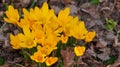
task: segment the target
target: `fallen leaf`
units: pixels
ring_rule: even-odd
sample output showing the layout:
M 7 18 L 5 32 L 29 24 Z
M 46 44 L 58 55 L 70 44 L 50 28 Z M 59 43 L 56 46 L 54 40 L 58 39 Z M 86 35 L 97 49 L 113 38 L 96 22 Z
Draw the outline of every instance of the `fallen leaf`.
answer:
M 114 63 L 110 65 L 110 64 L 106 66 L 109 67 L 119 67 L 120 65 L 120 47 L 116 47 L 116 48 L 119 52 L 117 53 L 119 54 L 118 58 Z
M 115 37 L 114 33 L 115 34 L 113 31 L 108 31 L 106 35 L 106 39 L 108 40 L 112 40 L 113 41 Z
M 49 3 L 52 4 L 56 4 L 57 2 L 57 4 L 61 2 L 61 0 L 49 0 Z
M 117 1 L 115 6 L 118 11 L 120 12 L 120 0 L 115 0 Z
M 113 46 L 116 47 L 120 47 L 120 42 L 118 42 L 118 37 L 117 35 L 114 39 L 114 43 Z
M 61 52 L 60 52 L 62 56 L 64 64 L 65 67 L 69 67 L 70 66 L 74 63 L 74 59 L 75 55 L 73 51 L 73 48 L 67 47 L 66 50 L 61 50 Z
M 104 67 L 102 62 L 99 62 L 94 59 L 91 58 L 93 57 L 87 56 L 82 59 L 87 65 L 86 67 Z
M 4 65 L 0 66 L 1 67 L 9 67 L 9 63 L 6 62 Z
M 76 3 L 72 0 L 62 0 L 62 3 L 65 5 L 70 4 L 74 4 Z
M 53 8 L 56 15 L 59 13 L 60 9 L 58 6 L 51 5 L 50 8 L 51 6 L 52 10 Z
M 96 47 L 101 48 L 106 47 L 108 43 L 102 39 L 100 38 L 96 45 Z
M 77 67 L 87 67 L 87 64 L 83 62 L 81 57 L 79 57 L 77 63 L 76 61 Z
M 94 51 L 94 47 L 95 46 L 91 45 L 90 48 L 87 49 L 85 53 L 86 56 L 94 56 L 95 58 L 96 54 Z
M 104 48 L 99 50 L 104 52 L 100 54 L 97 54 L 97 57 L 104 61 L 109 59 L 111 57 L 109 57 L 111 49 L 110 51 L 110 48 Z
M 76 15 L 79 9 L 80 8 L 78 8 L 74 5 L 67 5 L 69 6 L 71 11 L 70 12 L 71 15 Z
M 0 42 L 3 48 L 5 48 L 10 47 L 9 40 L 9 34 L 6 35 L 8 36 L 3 36 L 3 34 L 0 34 Z
M 98 8 L 96 5 L 90 5 L 90 3 L 85 3 L 81 5 L 81 11 L 82 11 L 88 14 L 93 18 L 96 19 L 100 17 L 100 13 L 99 15 L 98 11 L 99 13 Z
M 12 0 L 12 2 L 13 2 L 15 7 L 17 8 L 24 7 L 28 7 L 28 5 L 33 1 L 31 0 Z

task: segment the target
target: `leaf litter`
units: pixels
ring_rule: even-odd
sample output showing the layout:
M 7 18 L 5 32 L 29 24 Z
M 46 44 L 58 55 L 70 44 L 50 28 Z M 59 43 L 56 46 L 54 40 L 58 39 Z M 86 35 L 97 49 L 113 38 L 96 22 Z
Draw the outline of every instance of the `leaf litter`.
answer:
M 67 47 L 67 48 L 60 51 L 61 53 L 64 64 L 65 67 L 69 67 L 72 65 L 78 64 L 76 65 L 79 67 L 90 67 L 88 66 L 95 67 L 119 67 L 120 65 L 120 34 L 116 34 L 118 33 L 116 32 L 120 30 L 120 5 L 120 0 L 109 0 L 111 1 L 105 0 L 99 0 L 101 1 L 97 4 L 90 4 L 90 1 L 88 0 L 50 0 L 37 0 L 37 2 L 35 2 L 35 5 L 40 7 L 41 6 L 43 2 L 47 1 L 49 4 L 50 8 L 52 8 L 55 10 L 56 16 L 61 8 L 62 9 L 63 9 L 68 6 L 71 8 L 71 15 L 75 16 L 79 16 L 79 19 L 84 20 L 86 25 L 87 29 L 91 30 L 95 30 L 97 33 L 96 38 L 90 43 L 84 45 L 87 47 L 85 54 L 83 55 L 85 56 L 79 57 L 77 61 L 74 60 L 75 55 L 73 51 L 73 48 Z M 17 28 L 8 24 L 6 24 L 2 29 L 2 31 L 0 31 L 0 57 L 5 57 L 5 63 L 0 67 L 7 67 L 15 64 L 22 67 L 23 66 L 30 66 L 30 63 L 32 62 L 27 62 L 30 60 L 27 60 L 23 59 L 23 56 L 21 56 L 21 52 L 19 51 L 14 50 L 10 47 L 9 40 L 9 34 L 12 33 L 16 34 L 18 32 Z M 4 25 L 2 16 L 5 10 L 5 5 L 12 4 L 14 4 L 15 7 L 19 9 L 23 7 L 25 8 L 29 8 L 29 7 L 33 1 L 31 0 L 12 0 L 6 1 L 8 0 L 2 0 L 1 4 L 0 5 L 0 26 L 1 27 Z M 106 26 L 105 18 L 113 19 L 117 24 L 114 29 L 110 31 L 110 30 L 106 28 L 107 24 Z M 34 64 L 33 62 L 33 66 L 37 66 Z M 111 62 L 113 63 L 110 63 Z

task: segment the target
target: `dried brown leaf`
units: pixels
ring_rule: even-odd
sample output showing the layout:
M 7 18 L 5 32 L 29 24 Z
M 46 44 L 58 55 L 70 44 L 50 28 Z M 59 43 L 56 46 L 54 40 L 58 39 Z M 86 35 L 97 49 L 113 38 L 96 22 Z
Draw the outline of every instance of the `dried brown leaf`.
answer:
M 58 6 L 53 6 L 55 5 L 51 6 L 49 6 L 53 9 L 54 9 L 55 14 L 57 15 L 59 13 L 60 9 Z
M 49 0 L 50 5 L 51 4 L 56 3 L 60 3 L 62 1 L 60 0 Z
M 100 38 L 96 45 L 96 47 L 101 48 L 106 47 L 108 43 L 102 39 Z
M 85 67 L 104 67 L 102 63 L 103 62 L 99 62 L 93 59 L 91 58 L 93 57 L 88 56 L 90 57 L 87 56 L 83 58 L 83 61 L 88 65 Z
M 64 64 L 65 67 L 68 67 L 74 63 L 74 59 L 75 55 L 73 51 L 73 48 L 67 47 L 66 50 L 61 50 L 61 52 L 60 52 L 62 56 Z
M 100 54 L 97 54 L 97 57 L 104 61 L 109 59 L 111 57 L 109 57 L 111 49 L 110 51 L 110 48 L 104 48 L 99 50 L 104 52 Z
M 83 67 L 87 67 L 87 64 L 82 61 L 82 57 L 79 57 L 76 63 L 77 65 L 77 67 L 80 67 L 78 66 Z
M 92 18 L 96 18 L 95 19 L 100 17 L 100 14 L 98 12 L 98 7 L 95 5 L 90 5 L 89 3 L 85 3 L 81 5 L 81 11 L 82 11 L 87 14 L 89 14 Z
M 78 8 L 74 5 L 67 5 L 69 6 L 71 11 L 70 10 L 71 15 L 73 15 L 77 14 L 77 13 L 79 9 L 80 8 Z
M 66 5 L 68 4 L 72 4 L 76 3 L 72 0 L 62 0 L 62 3 Z
M 120 47 L 120 42 L 118 42 L 118 38 L 117 35 L 114 39 L 114 43 L 113 46 L 116 47 Z
M 6 35 L 8 36 L 3 36 L 3 34 L 0 34 L 0 41 L 1 45 L 3 48 L 10 47 L 9 40 L 9 34 Z
M 116 61 L 112 64 L 107 66 L 108 67 L 119 67 L 120 66 L 120 47 L 116 46 L 118 47 L 115 47 L 119 52 L 117 52 L 119 56 L 118 57 Z

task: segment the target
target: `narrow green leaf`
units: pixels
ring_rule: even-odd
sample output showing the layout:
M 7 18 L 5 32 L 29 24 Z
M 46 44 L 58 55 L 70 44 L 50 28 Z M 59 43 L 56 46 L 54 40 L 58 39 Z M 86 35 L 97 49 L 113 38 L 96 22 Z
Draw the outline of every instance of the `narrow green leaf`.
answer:
M 29 8 L 33 8 L 34 7 L 36 2 L 37 2 L 37 0 L 33 0 L 33 1 Z
M 5 62 L 5 57 L 0 57 L 0 65 L 3 65 Z

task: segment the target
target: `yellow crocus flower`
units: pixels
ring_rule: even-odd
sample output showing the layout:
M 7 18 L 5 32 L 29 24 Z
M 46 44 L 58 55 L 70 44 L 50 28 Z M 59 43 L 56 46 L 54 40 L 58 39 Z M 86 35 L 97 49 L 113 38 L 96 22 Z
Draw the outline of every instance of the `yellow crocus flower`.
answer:
M 71 21 L 73 18 L 73 17 L 69 15 L 70 11 L 70 8 L 66 7 L 68 8 L 63 9 L 65 10 L 60 10 L 59 14 L 58 15 L 58 22 L 60 26 L 61 27 L 63 32 L 64 32 L 65 35 L 69 33 L 69 27 L 68 26 Z
M 42 45 L 43 46 L 48 47 L 55 48 L 59 40 L 59 38 L 51 34 L 51 35 L 46 36 L 46 37 L 43 42 Z
M 82 56 L 84 53 L 86 48 L 83 46 L 75 46 L 74 49 L 75 55 L 78 56 Z
M 17 22 L 17 25 L 21 28 L 22 28 L 27 25 L 30 26 L 29 23 L 30 22 L 26 19 L 20 19 L 20 22 Z
M 17 9 L 14 9 L 13 6 L 9 5 L 8 7 L 8 11 L 5 12 L 6 16 L 7 16 L 7 18 L 5 17 L 4 19 L 6 22 L 16 24 L 19 20 L 20 17 Z
M 23 30 L 24 34 L 21 34 L 20 37 L 19 37 L 21 42 L 18 44 L 23 48 L 32 48 L 36 46 L 37 45 L 35 40 L 33 39 L 35 39 L 34 34 L 35 33 L 31 32 L 28 26 L 24 26 L 26 27 L 23 27 Z
M 94 30 L 93 32 L 89 32 L 86 34 L 85 41 L 87 42 L 91 42 L 95 36 L 96 34 L 96 32 Z
M 41 44 L 45 38 L 44 36 L 45 36 L 44 32 L 40 30 L 35 30 L 34 35 L 35 35 L 35 39 L 38 44 Z
M 86 34 L 87 34 L 88 31 L 86 29 L 83 21 L 78 22 L 75 26 L 74 24 L 73 26 L 70 30 L 70 32 L 71 36 L 75 37 L 77 39 L 84 39 Z
M 43 46 L 44 47 L 38 46 L 37 45 L 37 50 L 41 52 L 42 54 L 46 56 L 50 55 L 51 52 L 55 49 L 57 48 Z
M 51 66 L 52 65 L 58 61 L 58 58 L 56 57 L 50 57 L 46 58 L 46 61 L 45 62 L 47 66 Z
M 65 24 L 68 23 L 69 20 L 72 19 L 72 16 L 69 16 L 70 12 L 70 8 L 68 7 L 63 10 L 60 10 L 59 14 L 58 15 L 58 20 L 63 21 L 64 22 L 60 22 L 62 26 L 63 25 Z
M 67 43 L 68 39 L 68 36 L 61 35 L 61 39 L 62 43 Z
M 21 48 L 19 44 L 20 43 L 19 34 L 15 36 L 11 34 L 10 35 L 10 41 L 11 39 L 10 44 L 11 44 L 13 49 L 20 49 Z
M 73 18 L 73 17 L 69 15 L 70 11 L 70 8 L 66 7 L 68 8 L 63 9 L 65 10 L 60 10 L 59 14 L 58 15 L 59 24 L 62 26 L 65 26 L 66 24 L 70 24 L 69 23 Z
M 30 56 L 31 59 L 37 62 L 43 63 L 43 61 L 44 63 L 46 59 L 44 55 L 39 51 L 38 51 L 33 54 L 35 55 Z

